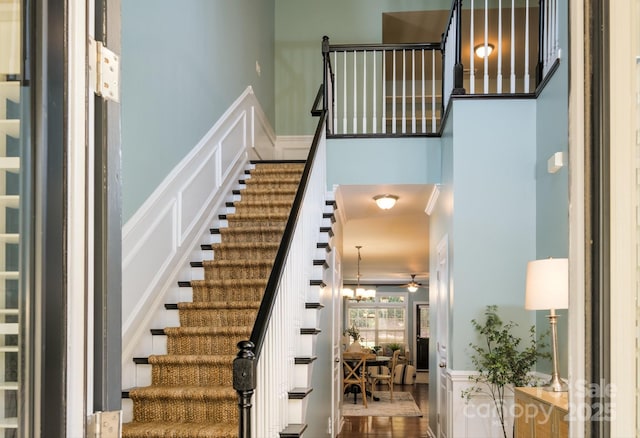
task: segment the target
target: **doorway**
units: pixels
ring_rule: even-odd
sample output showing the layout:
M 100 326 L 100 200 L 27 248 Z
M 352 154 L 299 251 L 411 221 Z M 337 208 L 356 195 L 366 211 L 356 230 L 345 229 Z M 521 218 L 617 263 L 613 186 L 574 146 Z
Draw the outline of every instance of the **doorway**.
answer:
M 415 303 L 415 320 L 416 345 L 415 349 L 416 353 L 416 367 L 417 371 L 429 371 L 429 366 L 428 354 L 429 350 L 429 337 L 430 333 L 429 326 L 429 307 L 428 303 L 417 302 L 419 303 Z

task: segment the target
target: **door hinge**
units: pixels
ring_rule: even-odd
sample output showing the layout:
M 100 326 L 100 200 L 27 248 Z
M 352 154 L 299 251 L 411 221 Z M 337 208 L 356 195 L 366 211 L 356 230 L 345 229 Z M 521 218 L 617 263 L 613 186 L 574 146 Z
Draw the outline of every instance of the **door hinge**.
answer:
M 89 75 L 89 86 L 91 91 L 107 100 L 119 102 L 119 77 L 120 73 L 119 66 L 119 56 L 104 46 L 102 42 L 90 38 L 88 51 Z
M 99 411 L 89 415 L 87 422 L 87 438 L 119 438 L 121 435 L 121 411 Z

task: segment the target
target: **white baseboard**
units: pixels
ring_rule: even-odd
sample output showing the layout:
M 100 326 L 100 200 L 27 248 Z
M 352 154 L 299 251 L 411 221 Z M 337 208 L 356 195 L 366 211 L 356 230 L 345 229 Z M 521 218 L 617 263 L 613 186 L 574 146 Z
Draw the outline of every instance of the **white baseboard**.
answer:
M 252 90 L 249 86 L 183 160 L 176 166 L 148 199 L 123 227 L 122 259 L 123 263 L 122 307 L 123 365 L 127 364 L 134 355 L 145 354 L 149 342 L 142 337 L 149 334 L 150 325 L 157 312 L 161 312 L 169 294 L 175 292 L 178 280 L 190 280 L 189 258 L 200 243 L 207 243 L 208 229 L 222 209 L 248 160 L 252 158 L 272 159 L 275 155 L 275 136 Z

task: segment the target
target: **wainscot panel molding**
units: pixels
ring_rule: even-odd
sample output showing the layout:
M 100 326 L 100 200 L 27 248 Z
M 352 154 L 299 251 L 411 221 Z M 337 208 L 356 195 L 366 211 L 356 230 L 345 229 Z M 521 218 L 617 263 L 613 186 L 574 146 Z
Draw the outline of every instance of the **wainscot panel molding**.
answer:
M 153 347 L 149 332 L 161 314 L 165 303 L 178 300 L 177 281 L 191 281 L 191 272 L 188 265 L 194 250 L 202 243 L 210 243 L 211 236 L 208 230 L 214 223 L 215 216 L 223 211 L 225 202 L 231 200 L 231 192 L 243 172 L 248 159 L 271 159 L 275 157 L 275 136 L 252 90 L 250 86 L 213 126 L 190 152 L 169 174 L 142 206 L 123 227 L 123 283 L 122 288 L 123 388 L 135 378 L 125 375 L 133 356 L 150 354 Z
M 502 436 L 502 431 L 493 400 L 490 396 L 482 394 L 473 395 L 470 400 L 462 397 L 462 392 L 473 386 L 474 382 L 470 381 L 469 377 L 478 374 L 472 371 L 456 371 L 450 370 L 449 375 L 450 381 L 448 387 L 452 389 L 449 398 L 450 413 L 449 417 L 450 423 L 451 437 L 470 438 L 486 438 Z M 508 414 L 506 424 L 507 431 L 510 437 L 513 429 L 513 419 L 510 414 L 513 410 L 514 399 L 513 392 L 509 388 L 505 392 L 505 408 Z
M 288 160 L 291 159 L 295 160 L 300 159 L 306 159 L 308 155 L 313 138 L 313 136 L 278 136 L 275 147 L 276 151 L 276 158 Z

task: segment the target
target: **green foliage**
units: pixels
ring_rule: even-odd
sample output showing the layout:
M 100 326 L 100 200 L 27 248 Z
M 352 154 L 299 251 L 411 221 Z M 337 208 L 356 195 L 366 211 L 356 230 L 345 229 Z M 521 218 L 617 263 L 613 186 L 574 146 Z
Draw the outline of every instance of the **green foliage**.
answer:
M 360 340 L 360 336 L 359 331 L 355 325 L 352 325 L 352 327 L 346 329 L 343 333 L 343 335 L 348 335 L 352 338 L 354 342 Z
M 491 397 L 500 420 L 504 436 L 506 438 L 504 397 L 506 388 L 512 391 L 512 387 L 531 386 L 534 380 L 530 373 L 538 358 L 548 358 L 550 353 L 541 351 L 547 346 L 544 342 L 546 333 L 536 342 L 535 326 L 530 326 L 528 339 L 525 345 L 522 339 L 512 333 L 512 329 L 519 325 L 511 321 L 504 324 L 497 313 L 497 305 L 486 306 L 485 320 L 482 324 L 473 319 L 471 323 L 482 339 L 482 343 L 477 345 L 472 343 L 468 345 L 474 350 L 471 359 L 478 373 L 468 378 L 475 383 L 472 387 L 462 392 L 462 397 L 469 400 L 473 394 L 485 394 Z
M 402 347 L 402 345 L 398 343 L 391 343 L 387 345 L 387 346 L 392 352 L 396 350 L 400 350 Z

